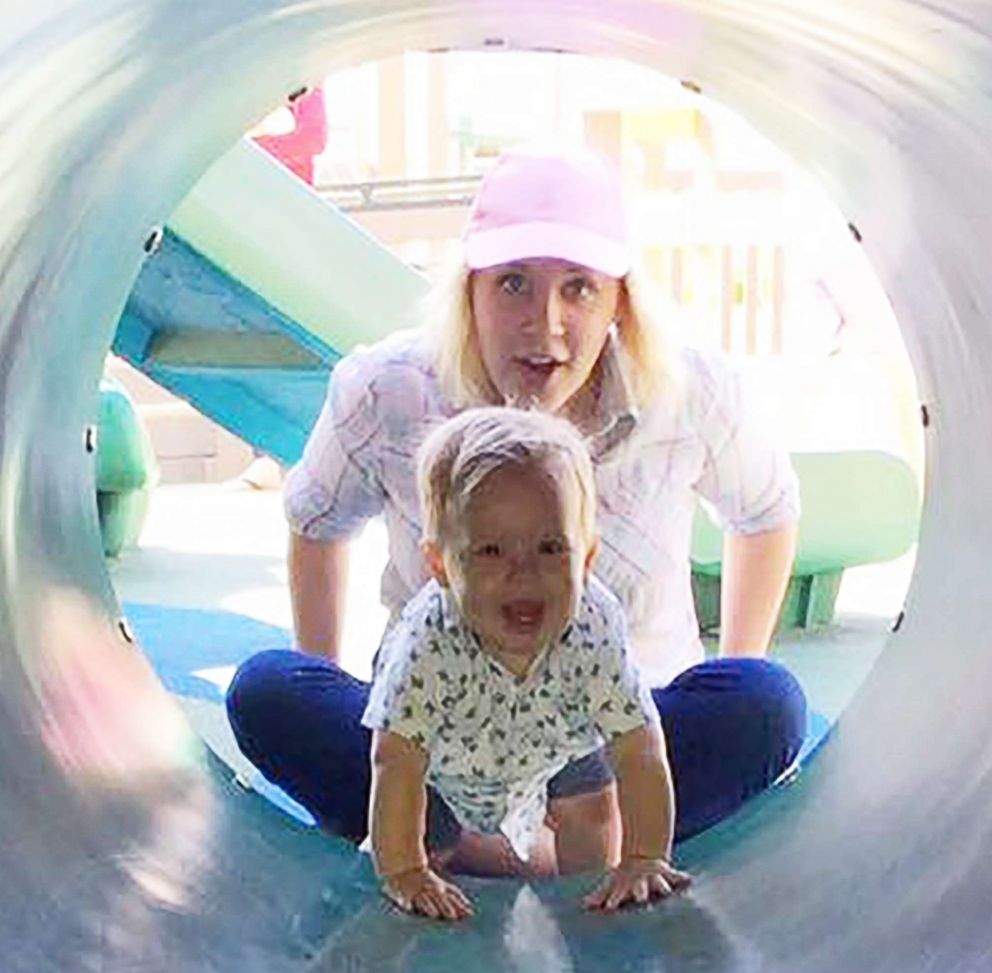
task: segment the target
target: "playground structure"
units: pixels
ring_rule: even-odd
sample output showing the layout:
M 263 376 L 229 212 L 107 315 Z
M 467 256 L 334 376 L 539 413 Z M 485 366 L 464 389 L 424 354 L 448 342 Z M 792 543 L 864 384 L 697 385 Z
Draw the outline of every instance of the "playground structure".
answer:
M 326 145 L 327 137 L 327 122 L 323 89 L 318 85 L 312 89 L 304 88 L 290 95 L 286 109 L 293 121 L 293 128 L 286 132 L 260 133 L 253 136 L 255 142 L 275 157 L 292 172 L 309 185 L 314 184 L 314 158 L 322 152 Z
M 104 553 L 113 557 L 138 540 L 152 491 L 158 482 L 159 471 L 150 440 L 131 398 L 119 382 L 105 376 L 100 385 L 99 417 L 95 429 L 95 443 L 89 445 L 95 449 L 96 459 L 95 479 L 97 507 Z
M 274 0 L 234 6 L 214 0 L 191 7 L 168 0 L 42 0 L 0 11 L 2 210 L 0 237 L 0 397 L 0 725 L 3 729 L 0 948 L 11 973 L 57 970 L 434 970 L 470 960 L 481 969 L 597 969 L 612 962 L 631 970 L 966 971 L 983 968 L 991 953 L 988 809 L 992 795 L 985 574 L 992 533 L 985 510 L 990 463 L 981 449 L 992 414 L 988 382 L 992 351 L 986 320 L 992 287 L 981 263 L 992 233 L 992 202 L 986 189 L 992 131 L 992 16 L 984 2 L 699 3 L 631 0 L 603 7 L 580 0 L 290 5 Z M 559 882 L 521 894 L 510 882 L 475 887 L 480 913 L 470 930 L 446 931 L 391 915 L 376 895 L 368 864 L 341 843 L 289 825 L 238 786 L 201 748 L 131 642 L 101 560 L 87 427 L 95 419 L 99 371 L 154 227 L 163 225 L 203 171 L 264 110 L 323 70 L 405 48 L 564 49 L 631 57 L 685 79 L 740 110 L 817 174 L 850 221 L 889 292 L 913 359 L 927 417 L 928 477 L 918 562 L 902 625 L 822 752 L 794 786 L 770 795 L 682 852 L 698 879 L 692 896 L 658 909 L 595 922 L 574 909 L 574 886 Z
M 825 625 L 832 620 L 843 574 L 847 568 L 895 559 L 906 553 L 918 539 L 919 499 L 915 473 L 903 459 L 880 451 L 853 450 L 841 452 L 792 454 L 792 462 L 799 480 L 801 501 L 800 533 L 790 581 L 779 617 L 778 630 Z M 719 628 L 723 534 L 700 506 L 694 523 L 691 555 L 693 594 L 701 630 L 710 634 Z

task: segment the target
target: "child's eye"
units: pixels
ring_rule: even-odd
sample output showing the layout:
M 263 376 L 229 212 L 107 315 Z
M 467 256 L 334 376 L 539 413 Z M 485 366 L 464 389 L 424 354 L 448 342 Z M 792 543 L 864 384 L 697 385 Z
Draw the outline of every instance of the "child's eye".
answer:
M 526 277 L 521 272 L 508 272 L 498 278 L 498 284 L 500 289 L 504 292 L 511 295 L 518 295 L 523 293 L 526 287 Z
M 477 556 L 488 558 L 499 557 L 501 554 L 501 548 L 499 544 L 495 543 L 488 543 L 479 545 L 473 549 L 473 553 Z
M 543 555 L 560 555 L 566 553 L 567 549 L 567 544 L 563 539 L 559 538 L 543 539 L 539 545 L 539 553 Z

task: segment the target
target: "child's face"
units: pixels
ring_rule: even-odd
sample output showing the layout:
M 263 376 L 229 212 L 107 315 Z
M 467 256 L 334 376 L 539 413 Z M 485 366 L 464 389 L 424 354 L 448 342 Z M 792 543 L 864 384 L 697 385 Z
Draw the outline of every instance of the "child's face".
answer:
M 525 466 L 509 465 L 487 476 L 474 492 L 465 507 L 462 529 L 439 550 L 432 544 L 424 545 L 429 567 L 442 584 L 449 585 L 464 618 L 489 651 L 497 655 L 512 671 L 525 671 L 529 663 L 549 642 L 557 639 L 576 610 L 584 579 L 596 552 L 583 542 L 579 522 L 578 485 L 572 472 L 559 463 L 546 468 L 531 463 Z

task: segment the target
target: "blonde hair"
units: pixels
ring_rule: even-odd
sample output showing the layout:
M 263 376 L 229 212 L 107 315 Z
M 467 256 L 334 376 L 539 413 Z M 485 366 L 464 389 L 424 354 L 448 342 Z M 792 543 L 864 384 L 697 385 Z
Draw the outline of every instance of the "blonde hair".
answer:
M 453 527 L 460 522 L 469 499 L 489 475 L 508 466 L 534 465 L 553 474 L 553 464 L 559 460 L 573 475 L 567 478 L 575 490 L 581 535 L 588 548 L 595 542 L 596 494 L 593 467 L 585 442 L 572 424 L 547 413 L 506 406 L 491 406 L 467 409 L 437 426 L 424 440 L 417 454 L 417 482 L 423 521 L 424 540 L 440 543 L 451 536 Z
M 474 324 L 470 290 L 471 274 L 459 255 L 444 270 L 422 305 L 423 317 L 432 333 L 435 369 L 442 391 L 457 408 L 500 401 L 482 362 Z M 644 408 L 660 394 L 678 395 L 682 387 L 682 376 L 672 338 L 656 316 L 647 308 L 664 302 L 653 292 L 641 269 L 633 268 L 620 282 L 617 335 L 629 367 L 634 401 L 639 408 Z

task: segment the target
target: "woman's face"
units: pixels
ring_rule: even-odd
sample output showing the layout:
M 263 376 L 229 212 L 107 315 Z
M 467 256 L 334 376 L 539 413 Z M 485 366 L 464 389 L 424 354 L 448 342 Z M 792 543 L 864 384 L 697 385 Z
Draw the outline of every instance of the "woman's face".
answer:
M 621 281 L 585 267 L 550 258 L 521 260 L 472 273 L 469 283 L 475 329 L 482 362 L 491 383 L 505 402 L 522 406 L 536 405 L 550 412 L 558 412 L 586 382 L 604 345 L 610 327 L 619 310 Z

